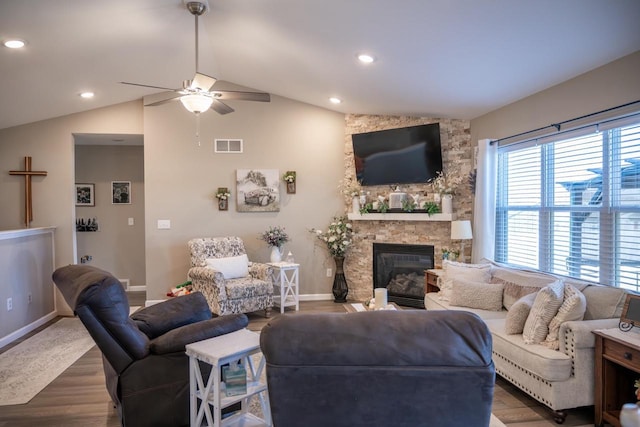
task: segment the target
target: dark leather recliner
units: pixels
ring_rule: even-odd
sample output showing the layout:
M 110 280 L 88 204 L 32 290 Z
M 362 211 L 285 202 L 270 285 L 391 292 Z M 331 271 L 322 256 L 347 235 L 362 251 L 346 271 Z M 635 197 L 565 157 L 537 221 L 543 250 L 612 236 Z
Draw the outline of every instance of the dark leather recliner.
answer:
M 57 269 L 53 274 L 53 280 L 70 306 L 78 316 L 102 352 L 107 390 L 116 407 L 123 427 L 170 427 L 185 426 L 189 424 L 189 360 L 185 353 L 186 344 L 229 333 L 247 326 L 249 319 L 243 314 L 213 318 L 205 298 L 199 293 L 178 297 L 140 310 L 130 317 L 127 296 L 120 282 L 109 273 L 91 266 L 70 265 Z
M 430 311 L 407 310 L 352 313 L 297 314 L 281 316 L 269 322 L 262 330 L 260 344 L 267 363 L 266 372 L 273 423 L 276 427 L 313 426 L 351 427 L 390 426 L 416 427 L 489 426 L 491 413 L 495 376 L 495 369 L 491 358 L 492 338 L 484 322 L 475 314 L 459 311 Z

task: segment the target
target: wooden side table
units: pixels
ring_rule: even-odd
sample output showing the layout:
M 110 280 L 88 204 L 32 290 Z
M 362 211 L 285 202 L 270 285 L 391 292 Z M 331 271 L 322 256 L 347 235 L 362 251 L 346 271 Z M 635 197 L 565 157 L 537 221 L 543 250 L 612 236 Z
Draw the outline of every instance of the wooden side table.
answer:
M 274 296 L 274 305 L 280 306 L 280 312 L 284 313 L 285 307 L 290 306 L 295 306 L 295 310 L 299 311 L 299 264 L 284 262 L 277 263 L 267 263 L 274 268 L 274 287 L 280 292 Z
M 190 427 L 201 427 L 205 421 L 207 426 L 211 427 L 232 426 L 264 426 L 271 427 L 272 423 L 267 386 L 260 378 L 265 365 L 265 360 L 263 355 L 258 365 L 254 365 L 251 355 L 260 353 L 259 334 L 245 329 L 186 345 L 186 352 L 189 357 L 190 381 Z M 239 361 L 244 366 L 247 372 L 247 394 L 227 396 L 225 392 L 225 386 L 220 376 L 222 365 L 234 363 Z M 264 419 L 260 419 L 247 411 L 251 398 L 257 395 L 264 415 Z M 222 420 L 222 410 L 237 403 L 242 401 L 242 411 Z M 199 361 L 210 364 L 212 368 L 208 380 L 203 379 Z
M 425 271 L 425 293 L 437 292 L 441 291 L 438 285 L 438 279 L 443 273 L 443 269 L 429 269 Z
M 615 427 L 620 427 L 619 416 L 623 403 L 633 403 L 637 400 L 634 391 L 634 381 L 640 378 L 640 334 L 635 331 L 623 332 L 616 328 L 592 331 L 596 335 L 595 354 L 595 425 L 601 427 L 608 423 Z

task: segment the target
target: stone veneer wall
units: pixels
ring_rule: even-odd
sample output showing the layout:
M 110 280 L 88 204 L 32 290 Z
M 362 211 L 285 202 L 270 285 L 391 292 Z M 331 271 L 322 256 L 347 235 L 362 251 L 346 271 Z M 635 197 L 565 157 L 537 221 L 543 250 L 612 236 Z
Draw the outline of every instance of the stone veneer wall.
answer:
M 349 287 L 348 300 L 363 301 L 373 296 L 372 274 L 373 242 L 388 243 L 429 244 L 435 246 L 435 263 L 437 267 L 441 266 L 441 247 L 454 248 L 450 236 L 450 223 L 430 221 L 353 221 L 354 240 L 345 260 L 345 273 Z M 440 126 L 444 173 L 448 173 L 452 167 L 457 168 L 466 178 L 473 167 L 473 149 L 470 138 L 470 122 L 465 120 L 427 118 L 423 117 L 352 115 L 346 115 L 345 149 L 345 181 L 354 180 L 355 172 L 351 134 L 440 122 Z M 453 201 L 453 212 L 457 215 L 457 219 L 472 219 L 473 195 L 465 180 L 465 184 L 459 190 Z M 433 200 L 433 192 L 429 184 L 402 185 L 402 190 L 411 194 L 420 193 L 424 195 L 426 200 Z M 373 199 L 379 195 L 388 195 L 391 189 L 387 186 L 369 186 L 364 188 Z M 470 260 L 471 242 L 465 242 L 466 259 Z M 345 212 L 351 212 L 351 201 L 345 198 Z M 455 242 L 455 247 L 459 247 L 459 242 Z

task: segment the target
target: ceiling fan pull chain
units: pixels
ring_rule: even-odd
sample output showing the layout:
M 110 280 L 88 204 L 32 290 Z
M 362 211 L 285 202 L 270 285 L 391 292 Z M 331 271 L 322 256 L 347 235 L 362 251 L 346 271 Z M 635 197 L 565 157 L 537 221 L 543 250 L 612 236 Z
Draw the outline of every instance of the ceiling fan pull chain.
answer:
M 200 132 L 200 113 L 198 112 L 195 113 L 196 119 L 196 132 L 195 137 L 196 135 L 196 140 L 198 147 L 201 147 Z

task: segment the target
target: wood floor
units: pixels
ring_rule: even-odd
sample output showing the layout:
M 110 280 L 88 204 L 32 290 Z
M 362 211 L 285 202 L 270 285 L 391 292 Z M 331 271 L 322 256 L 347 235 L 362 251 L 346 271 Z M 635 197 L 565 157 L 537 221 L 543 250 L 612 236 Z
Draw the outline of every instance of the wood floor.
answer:
M 23 405 L 0 406 L 0 427 L 34 427 L 38 426 L 55 427 L 119 427 L 119 421 L 106 391 L 100 350 L 94 347 L 83 356 L 28 403 Z M 549 410 L 499 377 L 496 383 L 493 406 L 493 413 L 509 427 L 559 427 L 553 422 Z M 572 427 L 587 425 L 593 425 L 593 407 L 570 410 L 563 426 Z M 327 301 L 312 301 L 300 303 L 300 312 L 344 312 L 342 305 Z M 269 320 L 258 314 L 251 314 L 249 329 L 259 331 Z M 143 305 L 144 295 L 140 293 L 130 293 L 131 305 Z M 14 343 L 1 349 L 0 354 L 18 343 Z M 271 317 L 280 315 L 277 311 Z M 288 307 L 287 314 L 292 311 Z

